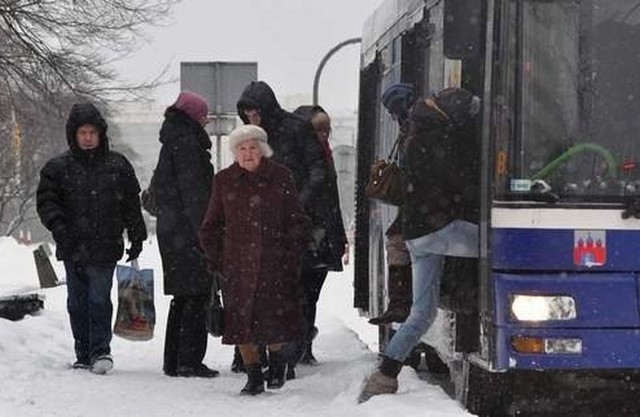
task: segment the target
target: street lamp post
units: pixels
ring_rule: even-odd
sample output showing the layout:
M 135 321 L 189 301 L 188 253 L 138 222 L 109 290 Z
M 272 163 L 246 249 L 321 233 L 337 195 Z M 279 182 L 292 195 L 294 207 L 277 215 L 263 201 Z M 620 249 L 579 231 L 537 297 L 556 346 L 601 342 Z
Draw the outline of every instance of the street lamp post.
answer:
M 339 50 L 345 46 L 361 42 L 361 38 L 361 37 L 348 39 L 340 43 L 335 46 L 323 57 L 318 66 L 315 74 L 313 88 L 313 104 L 316 105 L 318 104 L 318 94 L 319 82 L 320 76 L 324 67 L 329 59 Z

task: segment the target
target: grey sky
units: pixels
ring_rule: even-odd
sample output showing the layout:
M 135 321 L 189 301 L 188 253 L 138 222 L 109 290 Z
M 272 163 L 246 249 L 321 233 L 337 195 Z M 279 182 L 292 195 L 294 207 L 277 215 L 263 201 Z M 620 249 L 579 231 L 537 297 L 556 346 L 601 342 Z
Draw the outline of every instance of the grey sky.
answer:
M 148 41 L 128 59 L 118 64 L 117 68 L 125 78 L 134 81 L 142 81 L 157 74 L 170 62 L 170 76 L 178 78 L 180 61 L 258 61 L 258 77 L 268 82 L 274 89 L 278 97 L 301 93 L 311 95 L 315 70 L 322 57 L 336 44 L 351 37 L 359 37 L 365 20 L 383 0 L 331 0 L 317 1 L 295 0 L 261 0 L 257 1 L 219 0 L 183 0 L 175 9 L 170 21 L 165 26 L 152 28 L 147 33 Z M 357 109 L 359 45 L 350 45 L 338 52 L 328 63 L 323 72 L 320 85 L 319 102 L 330 110 Z M 164 104 L 170 104 L 180 88 L 177 83 L 160 89 L 155 97 Z

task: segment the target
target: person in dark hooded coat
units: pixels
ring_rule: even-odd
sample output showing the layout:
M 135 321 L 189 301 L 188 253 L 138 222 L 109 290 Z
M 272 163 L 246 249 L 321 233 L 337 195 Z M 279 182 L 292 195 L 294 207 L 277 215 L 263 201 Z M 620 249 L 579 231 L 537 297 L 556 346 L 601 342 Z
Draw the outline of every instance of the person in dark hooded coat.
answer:
M 313 242 L 313 247 L 304 254 L 303 265 L 301 272 L 301 283 L 303 288 L 305 307 L 304 312 L 307 323 L 307 338 L 298 349 L 301 364 L 317 364 L 312 348 L 312 341 L 318 331 L 315 326 L 316 312 L 316 305 L 323 285 L 329 271 L 343 271 L 342 259 L 344 255 L 348 253 L 348 244 L 342 218 L 336 172 L 329 140 L 331 132 L 331 121 L 329 116 L 321 106 L 316 105 L 299 106 L 294 112 L 312 123 L 318 142 L 322 145 L 326 166 L 324 185 L 312 212 L 314 228 L 312 232 Z M 294 363 L 289 363 L 289 378 L 295 377 L 292 368 Z
M 104 374 L 113 368 L 113 360 L 110 354 L 112 307 L 110 296 L 115 263 L 122 257 L 124 249 L 123 233 L 126 228 L 131 247 L 127 250 L 128 262 L 138 258 L 147 235 L 139 200 L 140 187 L 133 168 L 124 156 L 109 149 L 109 140 L 107 136 L 107 124 L 97 108 L 92 103 L 80 103 L 72 106 L 66 125 L 66 133 L 69 151 L 48 161 L 42 169 L 36 197 L 37 212 L 43 225 L 52 232 L 56 245 L 56 257 L 65 263 L 68 296 L 67 303 L 75 345 L 76 361 L 73 368 L 89 368 L 93 373 Z
M 306 214 L 315 221 L 322 217 L 314 211 L 320 209 L 317 203 L 323 192 L 326 177 L 327 165 L 321 143 L 317 139 L 313 127 L 309 121 L 300 116 L 287 111 L 281 108 L 271 87 L 265 81 L 253 81 L 245 87 L 237 103 L 238 114 L 245 124 L 251 124 L 259 126 L 265 130 L 268 135 L 268 144 L 273 150 L 273 160 L 286 166 L 292 173 L 295 185 L 298 192 L 300 202 Z M 241 369 L 241 358 L 237 349 L 231 369 L 235 371 Z M 304 339 L 310 339 L 311 335 L 306 334 Z M 312 227 L 317 228 L 320 224 L 314 223 Z M 302 268 L 307 268 L 304 263 Z
M 295 184 L 298 190 L 300 200 L 306 212 L 311 213 L 316 200 L 321 194 L 324 184 L 327 168 L 322 147 L 318 141 L 311 123 L 302 117 L 289 112 L 282 109 L 269 85 L 262 81 L 253 81 L 243 91 L 237 103 L 238 114 L 245 124 L 253 124 L 262 127 L 267 133 L 270 146 L 274 151 L 273 159 L 287 167 L 292 172 Z
M 166 109 L 159 139 L 162 145 L 153 181 L 156 198 L 157 222 L 157 233 L 164 274 L 164 293 L 173 296 L 170 306 L 166 332 L 163 371 L 167 376 L 180 376 L 214 377 L 219 374 L 202 363 L 206 350 L 208 334 L 206 328 L 206 307 L 210 297 L 212 278 L 198 240 L 198 231 L 206 210 L 210 194 L 213 172 L 210 153 L 211 141 L 203 126 L 207 123 L 208 105 L 205 99 L 194 93 L 186 91 L 180 93 L 175 103 Z

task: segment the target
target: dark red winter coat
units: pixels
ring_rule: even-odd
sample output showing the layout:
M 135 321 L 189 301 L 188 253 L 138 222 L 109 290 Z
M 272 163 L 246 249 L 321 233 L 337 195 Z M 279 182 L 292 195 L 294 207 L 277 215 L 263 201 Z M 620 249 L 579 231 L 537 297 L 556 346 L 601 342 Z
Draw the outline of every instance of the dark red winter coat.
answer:
M 222 340 L 224 344 L 275 343 L 297 340 L 303 336 L 302 312 L 299 289 L 298 270 L 302 251 L 307 245 L 306 239 L 309 233 L 310 221 L 304 214 L 300 204 L 291 173 L 285 166 L 267 158 L 263 158 L 256 173 L 247 172 L 236 163 L 215 175 L 212 194 L 206 215 L 200 230 L 200 242 L 213 270 L 220 272 L 225 310 L 225 333 Z

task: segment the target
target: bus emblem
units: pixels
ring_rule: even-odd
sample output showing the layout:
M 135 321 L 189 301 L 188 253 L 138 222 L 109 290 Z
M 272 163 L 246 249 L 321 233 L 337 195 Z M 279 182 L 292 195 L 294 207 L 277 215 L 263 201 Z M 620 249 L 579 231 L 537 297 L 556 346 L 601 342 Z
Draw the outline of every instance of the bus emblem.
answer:
M 576 266 L 596 267 L 604 265 L 606 261 L 606 232 L 602 230 L 575 230 L 574 235 L 574 244 L 573 259 Z

